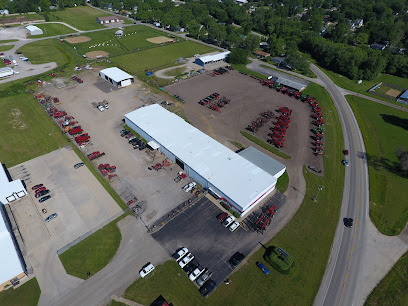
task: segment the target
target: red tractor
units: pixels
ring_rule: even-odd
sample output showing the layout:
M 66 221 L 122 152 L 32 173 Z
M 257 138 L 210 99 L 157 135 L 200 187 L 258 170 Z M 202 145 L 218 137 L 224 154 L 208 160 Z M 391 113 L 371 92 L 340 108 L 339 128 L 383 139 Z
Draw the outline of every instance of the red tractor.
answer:
M 89 137 L 88 133 L 84 133 L 86 134 L 83 134 L 79 136 L 75 137 L 75 141 L 78 143 L 82 143 L 88 141 L 90 139 L 90 135 Z
M 69 134 L 72 135 L 78 134 L 83 132 L 83 128 L 82 130 L 81 126 L 76 126 L 74 127 L 69 130 Z

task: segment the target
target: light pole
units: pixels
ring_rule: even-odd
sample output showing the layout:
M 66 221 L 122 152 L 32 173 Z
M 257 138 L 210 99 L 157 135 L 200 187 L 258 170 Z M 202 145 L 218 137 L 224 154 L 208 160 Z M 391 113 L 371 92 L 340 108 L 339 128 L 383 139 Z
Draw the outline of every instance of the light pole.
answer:
M 313 199 L 314 202 L 317 203 L 317 200 L 319 192 L 325 187 L 323 185 L 319 185 L 318 188 L 317 194 L 316 195 Z

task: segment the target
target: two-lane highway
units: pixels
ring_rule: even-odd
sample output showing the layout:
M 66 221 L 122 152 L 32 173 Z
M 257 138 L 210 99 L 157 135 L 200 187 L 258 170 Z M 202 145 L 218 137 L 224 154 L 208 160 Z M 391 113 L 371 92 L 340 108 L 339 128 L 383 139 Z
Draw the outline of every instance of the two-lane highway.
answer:
M 349 156 L 345 157 L 349 160 L 349 165 L 346 169 L 343 197 L 340 218 L 327 268 L 318 293 L 315 300 L 315 305 L 353 305 L 356 301 L 355 297 L 359 289 L 361 278 L 361 263 L 365 249 L 366 222 L 368 218 L 369 204 L 368 170 L 365 158 L 365 147 L 361 133 L 356 119 L 347 101 L 337 87 L 322 71 L 312 64 L 311 69 L 323 82 L 331 96 L 339 113 L 343 131 L 345 148 L 349 150 Z M 344 226 L 343 218 L 347 218 L 353 218 L 354 222 L 352 229 Z M 341 162 L 339 159 L 339 167 L 342 167 Z

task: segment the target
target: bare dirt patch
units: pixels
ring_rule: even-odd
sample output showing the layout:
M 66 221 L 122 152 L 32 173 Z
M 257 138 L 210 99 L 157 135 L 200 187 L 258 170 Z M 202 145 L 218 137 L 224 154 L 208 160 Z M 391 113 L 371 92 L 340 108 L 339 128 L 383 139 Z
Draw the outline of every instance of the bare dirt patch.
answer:
M 65 38 L 66 41 L 73 44 L 81 43 L 86 42 L 91 40 L 92 39 L 86 36 L 77 36 L 75 37 L 71 37 Z
M 394 97 L 397 97 L 401 92 L 401 91 L 393 89 L 391 89 L 387 91 L 386 94 L 387 95 Z
M 104 51 L 92 51 L 87 53 L 86 54 L 87 58 L 93 59 L 97 59 L 103 57 L 105 57 L 109 55 L 110 54 Z
M 159 37 L 155 37 L 146 39 L 148 41 L 152 43 L 159 44 L 169 42 L 174 40 L 171 38 L 166 37 L 162 36 L 157 36 Z
M 27 128 L 27 125 L 21 119 L 22 112 L 17 108 L 13 108 L 15 109 L 12 109 L 9 116 L 11 117 L 10 123 L 13 129 L 23 130 Z

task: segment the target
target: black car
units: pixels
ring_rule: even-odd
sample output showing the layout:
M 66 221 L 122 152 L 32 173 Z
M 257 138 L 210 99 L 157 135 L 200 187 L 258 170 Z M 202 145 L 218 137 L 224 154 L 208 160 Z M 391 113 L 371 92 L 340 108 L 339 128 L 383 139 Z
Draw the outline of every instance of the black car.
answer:
M 137 140 L 139 139 L 135 138 L 131 140 L 130 139 L 129 144 L 133 144 L 132 145 L 137 143 L 139 141 Z
M 146 148 L 146 146 L 147 145 L 143 144 L 139 146 L 139 150 L 142 150 Z
M 43 197 L 38 201 L 41 203 L 51 198 L 51 195 L 48 195 Z
M 40 192 L 35 194 L 35 197 L 38 198 L 43 196 L 49 193 L 50 192 L 47 188 L 46 190 L 44 190 Z
M 33 185 L 32 190 L 35 190 L 39 188 L 43 187 L 43 184 L 38 184 L 34 186 Z
M 344 222 L 345 226 L 351 228 L 353 225 L 353 219 L 351 218 L 344 218 Z
M 234 267 L 238 266 L 242 261 L 244 258 L 245 260 L 245 255 L 239 252 L 237 252 L 229 259 L 229 263 Z
M 189 274 L 196 269 L 199 265 L 199 264 L 198 260 L 194 259 L 191 262 L 186 265 L 183 269 L 185 273 Z
M 199 291 L 202 296 L 206 297 L 214 290 L 216 286 L 216 282 L 215 281 L 210 279 L 211 280 L 206 281 L 200 288 Z
M 122 130 L 120 133 L 121 137 L 123 137 L 130 133 L 130 132 L 126 130 Z

